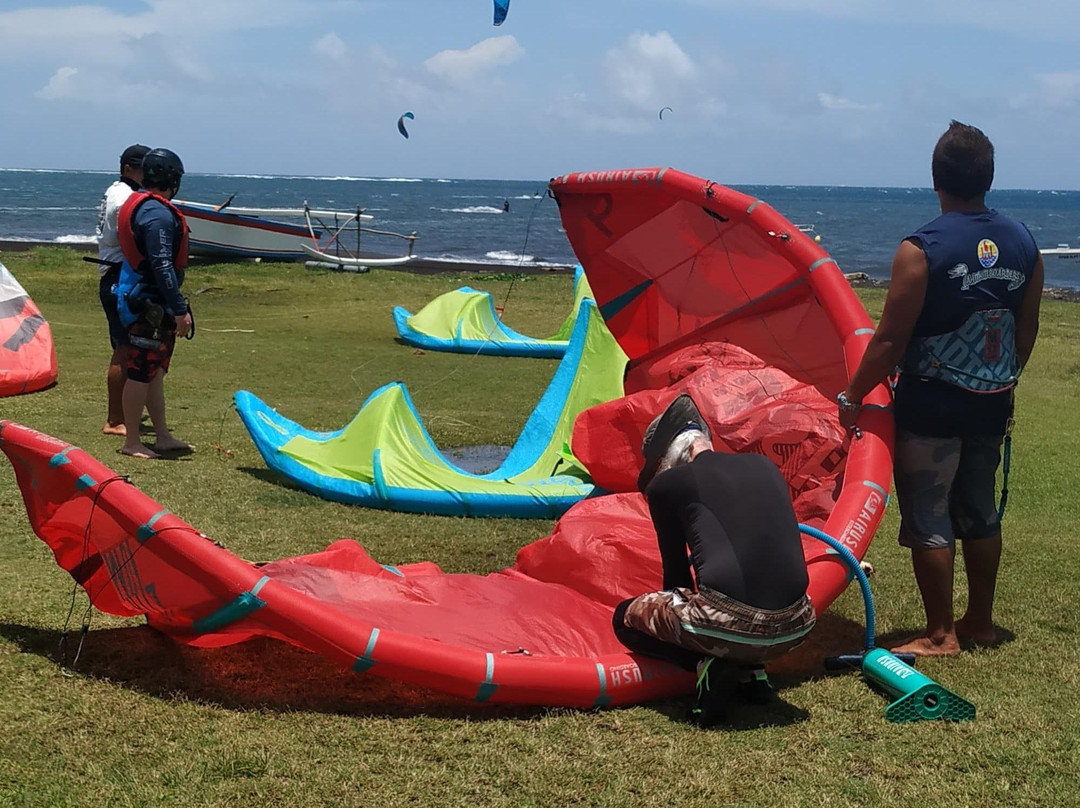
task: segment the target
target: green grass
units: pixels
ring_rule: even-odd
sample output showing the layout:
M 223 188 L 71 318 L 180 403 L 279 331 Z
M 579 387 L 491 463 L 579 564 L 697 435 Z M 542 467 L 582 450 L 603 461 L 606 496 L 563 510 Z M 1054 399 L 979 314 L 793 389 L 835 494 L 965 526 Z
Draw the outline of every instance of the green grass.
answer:
M 285 644 L 264 640 L 218 650 L 183 649 L 134 621 L 96 615 L 73 676 L 61 666 L 57 648 L 73 585 L 29 529 L 13 473 L 0 463 L 0 805 L 156 806 L 451 805 L 1069 805 L 1079 803 L 1080 555 L 1075 505 L 1080 479 L 1080 306 L 1047 300 L 1039 344 L 1021 387 L 997 620 L 1007 641 L 995 648 L 919 664 L 924 672 L 978 705 L 978 721 L 962 725 L 885 723 L 886 700 L 854 676 L 826 677 L 820 658 L 859 647 L 862 615 L 857 591 L 844 593 L 805 646 L 772 670 L 784 704 L 767 710 L 740 710 L 728 729 L 703 732 L 684 724 L 685 700 L 597 712 L 477 707 L 370 676 L 359 677 Z M 290 417 L 312 428 L 339 428 L 374 389 L 391 380 L 404 380 L 439 446 L 512 442 L 550 377 L 554 361 L 425 354 L 396 343 L 389 309 L 396 303 L 415 310 L 437 294 L 468 283 L 491 290 L 501 304 L 512 278 L 499 276 L 344 275 L 273 264 L 194 267 L 185 286 L 194 302 L 200 334 L 179 346 L 166 387 L 173 431 L 198 445 L 197 454 L 177 462 L 143 463 L 116 455 L 117 440 L 101 435 L 108 348 L 93 269 L 63 248 L 2 256 L 51 321 L 60 363 L 60 385 L 44 393 L 0 400 L 0 414 L 79 445 L 204 532 L 246 558 L 267 559 L 315 551 L 341 536 L 357 538 L 384 564 L 432 559 L 448 571 L 486 573 L 512 563 L 517 548 L 550 532 L 552 522 L 460 519 L 396 514 L 326 503 L 269 476 L 230 405 L 233 391 L 248 388 Z M 917 628 L 922 612 L 906 554 L 895 543 L 897 512 L 891 507 L 871 552 L 881 634 Z M 506 322 L 527 334 L 548 335 L 560 324 L 571 300 L 571 280 L 567 275 L 517 279 L 507 302 Z M 880 313 L 882 291 L 861 292 L 872 314 Z

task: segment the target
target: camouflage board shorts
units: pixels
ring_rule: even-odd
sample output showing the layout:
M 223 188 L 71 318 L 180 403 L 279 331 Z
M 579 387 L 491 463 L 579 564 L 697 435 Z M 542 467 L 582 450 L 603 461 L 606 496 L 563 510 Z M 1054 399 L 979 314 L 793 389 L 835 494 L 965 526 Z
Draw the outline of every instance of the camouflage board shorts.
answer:
M 957 539 L 980 539 L 996 536 L 1000 530 L 996 497 L 996 476 L 1003 436 L 984 436 L 948 438 L 925 437 L 899 429 L 895 446 L 894 477 L 901 514 L 900 545 L 915 549 L 937 549 L 952 547 Z
M 153 329 L 140 321 L 130 327 L 128 332 L 127 351 L 127 377 L 138 382 L 149 383 L 160 371 L 167 374 L 176 339 L 176 323 L 169 318 L 170 322 L 163 325 L 161 329 Z
M 699 654 L 726 659 L 738 663 L 762 663 L 781 656 L 801 644 L 815 624 L 815 613 L 811 602 L 805 595 L 789 607 L 778 610 L 766 610 L 749 606 L 706 587 L 701 587 L 698 592 L 683 588 L 647 593 L 632 600 L 626 610 L 624 620 L 626 626 L 662 641 Z

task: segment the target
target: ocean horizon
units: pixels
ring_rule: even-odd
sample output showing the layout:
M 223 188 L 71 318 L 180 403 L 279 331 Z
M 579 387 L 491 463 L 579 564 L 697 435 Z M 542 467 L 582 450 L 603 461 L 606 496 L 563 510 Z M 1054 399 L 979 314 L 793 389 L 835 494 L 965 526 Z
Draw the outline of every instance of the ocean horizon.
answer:
M 185 175 L 180 199 L 219 205 L 231 196 L 236 207 L 300 207 L 305 201 L 314 208 L 354 210 L 358 207 L 375 217 L 372 227 L 418 235 L 414 254 L 431 261 L 539 267 L 577 263 L 561 227 L 555 202 L 546 194 L 548 180 L 463 179 L 448 177 L 400 177 L 193 173 Z M 939 213 L 936 195 L 929 187 L 827 185 L 729 185 L 767 203 L 798 225 L 812 226 L 829 253 L 846 273 L 863 272 L 875 279 L 887 279 L 895 247 L 906 236 Z M 116 172 L 102 169 L 0 168 L 0 240 L 53 242 L 60 245 L 93 241 L 99 198 Z M 1080 246 L 1080 191 L 1056 189 L 993 189 L 987 197 L 988 205 L 1025 222 L 1041 247 Z M 1047 261 L 1047 286 L 1080 289 L 1080 262 Z
M 367 182 L 486 182 L 529 183 L 542 181 L 525 178 L 507 178 L 417 177 L 383 177 L 360 175 L 275 174 L 267 173 L 188 172 L 185 177 L 207 177 L 263 179 L 344 181 Z M 931 186 L 911 185 L 866 185 L 843 183 L 808 184 L 761 183 L 727 183 L 731 188 L 746 187 L 802 189 L 820 189 L 835 188 L 933 191 Z M 116 175 L 116 169 L 65 169 L 45 167 L 22 168 L 16 167 L 0 167 L 0 172 L 23 173 L 60 174 L 80 173 L 102 175 Z M 1080 193 L 1080 189 L 1057 188 L 1049 189 L 1018 187 L 994 187 L 994 191 L 1012 191 L 1042 193 Z

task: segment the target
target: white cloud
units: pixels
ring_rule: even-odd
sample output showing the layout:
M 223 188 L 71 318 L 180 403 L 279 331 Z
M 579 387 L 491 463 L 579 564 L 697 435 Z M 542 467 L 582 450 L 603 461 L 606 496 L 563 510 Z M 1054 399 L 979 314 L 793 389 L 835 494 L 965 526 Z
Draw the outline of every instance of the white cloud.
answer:
M 348 49 L 344 42 L 334 33 L 328 33 L 314 42 L 312 46 L 312 50 L 316 55 L 336 63 L 344 63 L 348 54 Z
M 454 83 L 465 83 L 497 66 L 511 64 L 522 56 L 525 52 L 513 35 L 507 35 L 486 39 L 465 50 L 444 50 L 429 58 L 424 64 L 431 73 Z
M 1080 70 L 1040 74 L 1033 76 L 1033 85 L 1024 90 L 1013 93 L 1008 100 L 1009 107 L 1014 110 L 1021 110 L 1038 115 L 1076 109 L 1080 106 Z
M 570 85 L 558 93 L 548 109 L 549 114 L 587 132 L 604 132 L 622 135 L 656 135 L 660 126 L 670 136 L 700 134 L 703 127 L 729 115 L 730 105 L 717 94 L 717 83 L 729 84 L 735 74 L 732 67 L 717 53 L 709 53 L 701 64 L 689 55 L 666 30 L 653 33 L 635 32 L 618 45 L 605 52 L 599 62 L 597 80 L 585 82 L 575 76 Z M 657 115 L 662 107 L 671 107 L 673 112 L 665 114 L 661 125 Z
M 73 97 L 75 94 L 74 80 L 79 71 L 73 67 L 60 67 L 46 85 L 34 95 L 45 100 L 56 100 Z
M 728 111 L 728 105 L 723 100 L 710 97 L 702 100 L 695 104 L 693 108 L 696 115 L 704 119 L 714 119 L 722 117 L 726 115 Z
M 82 53 L 98 62 L 123 60 L 123 43 L 157 34 L 163 35 L 173 42 L 187 41 L 189 45 L 203 37 L 245 30 L 284 26 L 318 13 L 328 4 L 291 0 L 147 0 L 147 10 L 126 14 L 100 5 L 75 5 L 64 7 L 29 8 L 0 13 L 0 59 L 16 60 L 29 55 L 52 55 Z
M 796 14 L 883 24 L 896 23 L 935 26 L 949 25 L 980 30 L 992 30 L 1041 39 L 1074 41 L 1076 32 L 1080 27 L 1080 4 L 1072 0 L 1026 0 L 1022 4 L 1011 0 L 953 0 L 943 3 L 938 0 L 879 0 L 873 3 L 862 0 L 760 0 L 752 4 L 734 3 L 730 0 L 682 0 L 685 4 L 715 9 L 727 13 L 735 12 Z
M 79 65 L 78 84 L 103 89 L 108 98 L 118 97 L 108 88 L 166 83 L 181 92 L 188 84 L 207 85 L 229 81 L 233 86 L 245 80 L 246 61 L 233 59 L 234 43 L 243 41 L 245 33 L 259 30 L 288 29 L 310 22 L 314 16 L 336 14 L 336 19 L 348 19 L 344 12 L 365 10 L 365 5 L 357 0 L 147 0 L 123 5 L 134 6 L 133 11 L 121 11 L 103 3 L 47 7 L 28 7 L 12 11 L 0 11 L 0 63 L 9 62 L 24 66 L 37 63 L 51 67 L 73 63 Z M 264 78 L 263 72 L 250 77 L 258 82 Z
M 152 88 L 154 92 L 168 91 L 193 104 L 206 104 L 213 95 L 227 96 L 243 85 L 249 95 L 259 86 L 281 89 L 282 76 L 269 76 L 266 70 L 251 70 L 249 60 L 233 58 L 235 46 L 248 32 L 309 24 L 314 16 L 336 14 L 336 19 L 348 19 L 345 12 L 365 10 L 356 0 L 145 0 L 123 11 L 103 3 L 52 7 L 27 7 L 12 11 L 0 11 L 0 63 L 11 62 L 23 68 L 36 64 L 56 72 L 49 84 L 36 92 L 31 86 L 18 88 L 25 94 L 56 101 L 83 99 L 105 107 L 123 101 L 126 95 Z M 320 41 L 324 57 L 334 58 L 347 48 L 332 33 Z M 58 66 L 79 65 L 77 73 L 57 71 Z
M 34 97 L 47 101 L 68 102 L 81 102 L 114 108 L 118 105 L 130 105 L 133 99 L 153 97 L 163 99 L 171 94 L 169 88 L 151 78 L 141 81 L 125 81 L 108 72 L 94 72 L 81 67 L 64 66 L 57 69 L 45 86 L 35 92 Z
M 696 78 L 697 70 L 691 59 L 665 30 L 653 34 L 637 32 L 631 35 L 623 45 L 610 50 L 605 54 L 602 67 L 606 83 L 616 97 L 640 111 L 657 109 L 678 100 L 682 93 L 682 89 Z
M 1038 75 L 1037 79 L 1042 100 L 1048 105 L 1056 107 L 1070 107 L 1080 105 L 1080 71 L 1073 71 Z
M 882 104 L 878 103 L 867 104 L 854 101 L 845 97 L 838 96 L 823 92 L 818 92 L 818 99 L 821 106 L 825 109 L 831 110 L 854 111 L 874 111 L 882 108 Z

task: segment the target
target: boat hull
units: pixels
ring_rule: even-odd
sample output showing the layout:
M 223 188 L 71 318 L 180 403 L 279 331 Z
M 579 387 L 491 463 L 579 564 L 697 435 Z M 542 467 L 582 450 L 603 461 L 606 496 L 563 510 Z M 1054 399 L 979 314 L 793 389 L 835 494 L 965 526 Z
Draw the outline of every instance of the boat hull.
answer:
M 312 234 L 305 225 L 294 224 L 225 212 L 219 212 L 181 202 L 177 204 L 188 222 L 190 252 L 195 255 L 221 256 L 286 261 L 300 261 L 307 258 L 302 246 L 311 242 Z M 317 229 L 314 236 L 321 235 Z
M 1056 248 L 1044 249 L 1040 251 L 1045 264 L 1055 267 L 1063 267 L 1067 266 L 1080 268 L 1080 248 L 1072 248 L 1064 246 L 1060 246 Z

